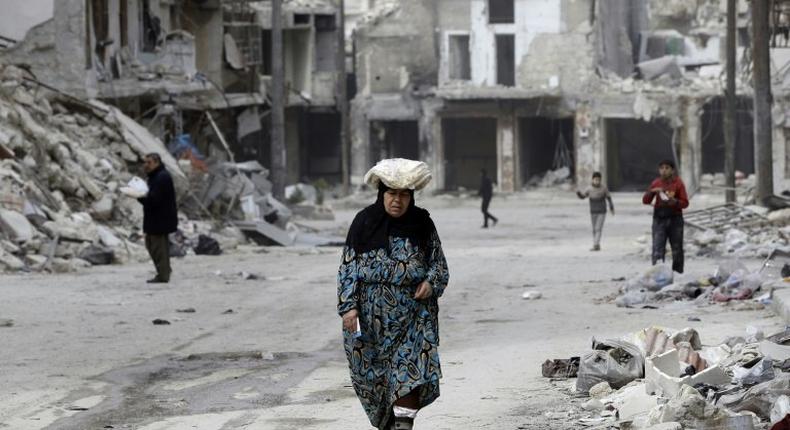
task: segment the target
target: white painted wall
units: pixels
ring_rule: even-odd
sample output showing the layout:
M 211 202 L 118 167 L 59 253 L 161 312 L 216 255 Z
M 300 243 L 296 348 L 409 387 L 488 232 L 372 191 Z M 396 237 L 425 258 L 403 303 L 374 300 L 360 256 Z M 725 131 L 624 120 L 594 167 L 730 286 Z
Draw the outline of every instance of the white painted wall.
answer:
M 2 0 L 2 7 L 3 11 L 0 15 L 0 35 L 17 40 L 23 40 L 26 33 L 30 28 L 47 20 L 54 16 L 54 0 Z
M 515 24 L 488 24 L 488 0 L 471 0 L 471 20 L 472 24 L 470 46 L 472 55 L 471 62 L 472 81 L 477 85 L 486 86 L 496 85 L 496 59 L 495 36 L 499 34 L 515 34 L 515 48 L 516 70 L 521 60 L 527 55 L 531 42 L 538 33 L 560 33 L 562 27 L 561 4 L 560 0 L 515 0 Z M 442 36 L 446 41 L 447 35 Z M 457 31 L 461 29 L 451 29 Z

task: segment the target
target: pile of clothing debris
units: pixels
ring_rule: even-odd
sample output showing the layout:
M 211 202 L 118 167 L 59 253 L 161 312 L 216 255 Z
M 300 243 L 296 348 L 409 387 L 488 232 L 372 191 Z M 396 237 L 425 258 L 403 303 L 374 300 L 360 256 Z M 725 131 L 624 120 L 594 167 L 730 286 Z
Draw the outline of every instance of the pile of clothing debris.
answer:
M 640 275 L 626 281 L 614 301 L 618 307 L 654 308 L 680 301 L 687 301 L 702 306 L 712 303 L 720 303 L 753 299 L 760 304 L 765 305 L 770 304 L 772 287 L 786 285 L 790 278 L 790 273 L 774 276 L 766 270 L 770 266 L 768 259 L 759 271 L 751 271 L 739 260 L 727 260 L 720 263 L 711 275 L 698 278 L 675 274 L 668 265 L 655 265 Z
M 141 240 L 142 208 L 138 202 L 121 194 L 118 190 L 135 176 L 131 171 L 140 171 L 144 154 L 158 152 L 173 178 L 181 202 L 190 199 L 189 183 L 177 160 L 170 155 L 163 144 L 142 126 L 113 107 L 94 101 L 85 101 L 47 90 L 37 85 L 27 72 L 16 67 L 0 65 L 0 272 L 21 270 L 65 272 L 92 265 L 144 260 L 148 257 Z M 188 215 L 181 214 L 185 234 L 209 230 L 205 227 L 198 228 L 187 223 Z M 225 245 L 231 246 L 239 235 L 231 229 L 222 229 L 226 236 Z
M 553 378 L 577 378 L 574 385 L 575 394 L 590 398 L 581 405 L 586 416 L 580 420 L 580 426 L 595 426 L 599 428 L 642 429 L 754 429 L 769 428 L 773 430 L 790 429 L 790 329 L 767 337 L 758 329 L 750 327 L 744 336 L 731 337 L 714 346 L 704 346 L 697 332 L 690 328 L 676 330 L 653 326 L 620 339 L 593 342 L 592 351 L 580 357 L 546 361 L 543 365 L 543 376 Z

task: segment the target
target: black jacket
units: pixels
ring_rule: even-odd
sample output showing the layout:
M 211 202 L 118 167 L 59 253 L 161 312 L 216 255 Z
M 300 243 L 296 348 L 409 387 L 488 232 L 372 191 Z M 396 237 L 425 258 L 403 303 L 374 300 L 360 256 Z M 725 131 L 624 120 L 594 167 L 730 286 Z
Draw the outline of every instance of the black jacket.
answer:
M 138 199 L 143 205 L 144 216 L 143 227 L 143 231 L 147 234 L 162 235 L 172 233 L 177 230 L 178 222 L 176 196 L 172 178 L 164 166 L 161 166 L 149 174 L 147 182 L 149 189 L 148 196 Z
M 482 200 L 491 200 L 493 195 L 493 187 L 492 180 L 486 176 L 481 178 L 481 183 L 478 195 L 484 199 Z

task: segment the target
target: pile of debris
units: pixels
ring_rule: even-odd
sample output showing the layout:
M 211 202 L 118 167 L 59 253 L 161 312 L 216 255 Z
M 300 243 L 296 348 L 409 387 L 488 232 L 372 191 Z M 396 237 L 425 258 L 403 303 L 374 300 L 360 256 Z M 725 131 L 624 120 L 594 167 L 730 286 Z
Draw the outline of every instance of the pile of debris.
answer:
M 47 270 L 57 272 L 71 271 L 85 266 L 145 260 L 147 255 L 141 240 L 142 208 L 138 201 L 120 194 L 119 189 L 134 177 L 129 169 L 140 169 L 144 154 L 158 152 L 173 177 L 180 200 L 187 200 L 189 195 L 187 178 L 163 144 L 142 126 L 113 107 L 94 101 L 87 102 L 61 93 L 48 91 L 41 87 L 23 70 L 16 67 L 0 65 L 0 270 Z M 226 231 L 230 237 L 235 233 Z
M 766 258 L 775 250 L 790 251 L 790 209 L 782 209 L 770 211 L 758 206 L 745 206 L 734 204 L 725 204 L 687 213 L 683 216 L 687 227 L 687 238 L 684 244 L 685 255 L 718 258 Z M 649 236 L 642 236 L 636 242 L 641 256 L 649 256 L 652 252 Z
M 790 278 L 790 265 L 784 263 L 786 254 L 781 251 L 775 251 L 766 260 L 759 271 L 751 271 L 741 262 L 737 260 L 722 261 L 710 276 L 695 278 L 685 275 L 676 275 L 668 265 L 655 265 L 644 273 L 625 282 L 614 302 L 619 307 L 655 308 L 680 301 L 690 302 L 701 307 L 713 303 L 724 303 L 732 301 L 742 301 L 752 299 L 762 305 L 770 304 L 772 288 L 786 286 Z M 783 264 L 784 266 L 776 268 L 776 264 Z
M 577 378 L 573 388 L 577 395 L 590 397 L 581 405 L 587 416 L 580 420 L 580 425 L 600 428 L 641 429 L 757 429 L 761 428 L 788 429 L 790 424 L 790 329 L 766 338 L 759 329 L 750 327 L 744 336 L 731 337 L 715 346 L 704 346 L 697 332 L 690 328 L 675 330 L 654 326 L 620 339 L 592 342 L 592 351 L 582 356 L 569 359 L 547 360 L 543 365 L 543 376 L 553 378 Z
M 561 167 L 555 170 L 550 170 L 543 174 L 534 176 L 530 179 L 529 179 L 525 185 L 526 188 L 549 188 L 558 187 L 566 191 L 571 191 L 573 181 L 570 169 L 567 167 Z

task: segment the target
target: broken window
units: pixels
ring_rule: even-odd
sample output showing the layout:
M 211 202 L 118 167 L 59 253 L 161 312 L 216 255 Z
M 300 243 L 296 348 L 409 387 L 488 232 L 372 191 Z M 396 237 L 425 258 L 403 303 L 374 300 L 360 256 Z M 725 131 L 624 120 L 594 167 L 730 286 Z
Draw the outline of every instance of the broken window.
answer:
M 294 24 L 297 25 L 302 25 L 309 24 L 310 22 L 310 15 L 308 14 L 294 14 L 293 16 Z
M 229 34 L 235 42 L 243 64 L 246 66 L 251 66 L 261 64 L 263 51 L 262 46 L 262 33 L 259 26 L 242 23 L 226 23 L 226 34 Z
M 685 52 L 685 42 L 684 38 L 678 35 L 642 33 L 640 37 L 640 52 L 637 62 L 642 62 L 663 57 L 668 55 L 677 56 L 682 56 Z
M 449 73 L 450 80 L 471 80 L 470 48 L 470 39 L 469 35 L 451 35 L 449 38 L 449 57 L 448 61 Z
M 514 23 L 514 17 L 515 13 L 514 0 L 488 0 L 489 12 L 489 23 L 493 24 L 510 23 Z
M 505 86 L 515 86 L 515 35 L 496 35 L 497 70 L 497 84 Z
M 315 49 L 316 57 L 316 63 L 315 70 L 321 72 L 332 72 L 336 71 L 336 51 L 337 41 L 335 19 L 335 15 L 315 15 L 316 43 Z

